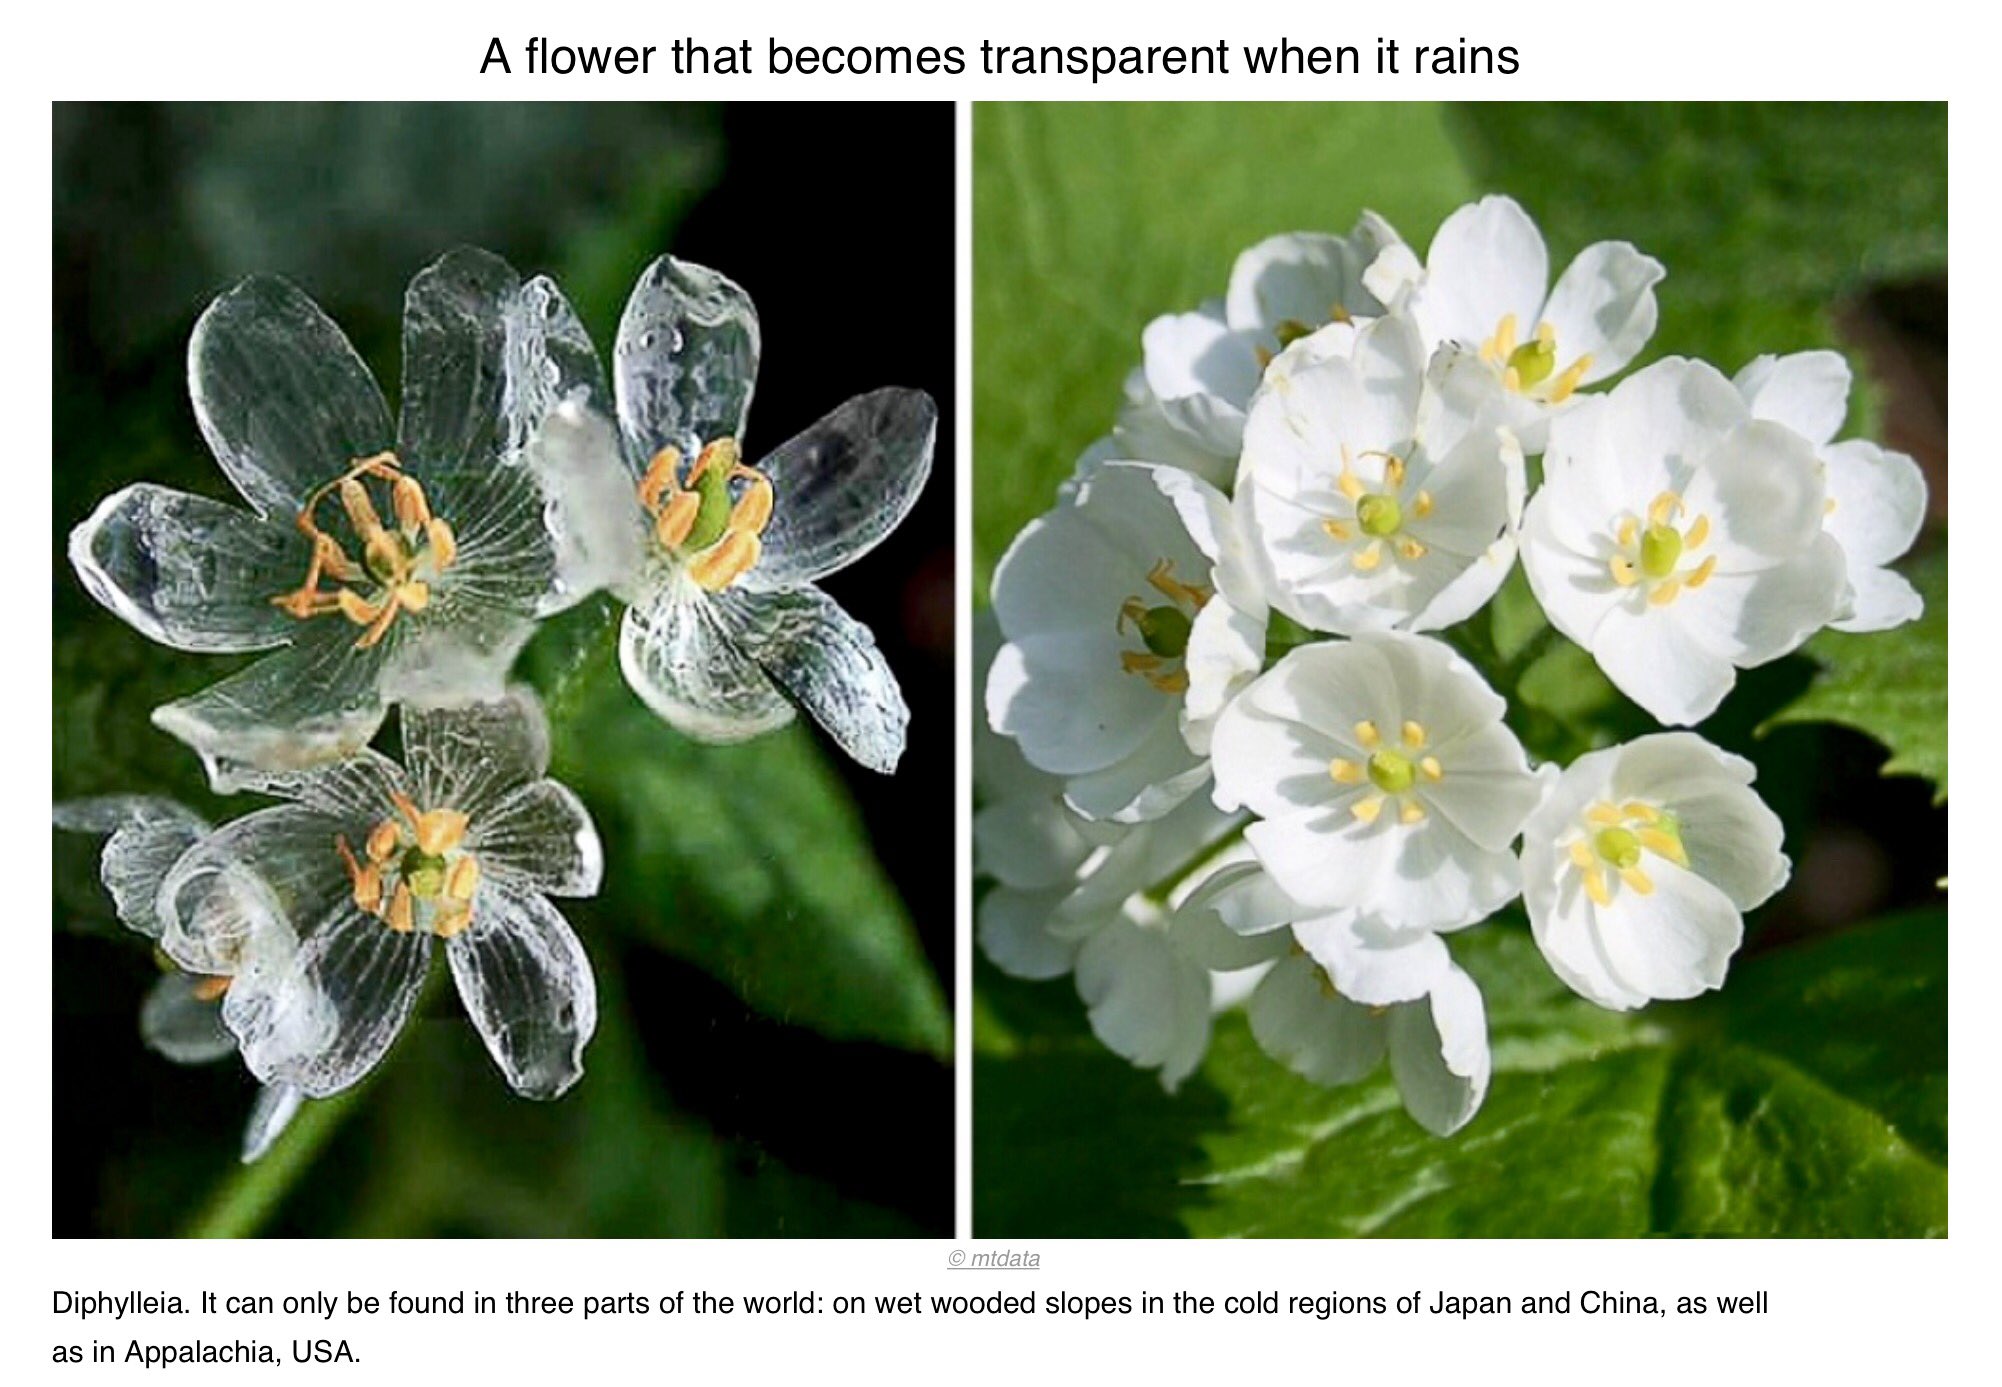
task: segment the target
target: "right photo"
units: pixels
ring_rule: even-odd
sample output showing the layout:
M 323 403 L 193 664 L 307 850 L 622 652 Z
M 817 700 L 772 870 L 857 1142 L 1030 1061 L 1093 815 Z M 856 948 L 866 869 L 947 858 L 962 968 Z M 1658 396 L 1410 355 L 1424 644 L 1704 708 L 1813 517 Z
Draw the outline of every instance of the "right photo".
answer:
M 974 124 L 974 1229 L 976 1237 L 1930 1237 L 1947 1235 L 1947 106 L 1940 104 L 976 104 Z

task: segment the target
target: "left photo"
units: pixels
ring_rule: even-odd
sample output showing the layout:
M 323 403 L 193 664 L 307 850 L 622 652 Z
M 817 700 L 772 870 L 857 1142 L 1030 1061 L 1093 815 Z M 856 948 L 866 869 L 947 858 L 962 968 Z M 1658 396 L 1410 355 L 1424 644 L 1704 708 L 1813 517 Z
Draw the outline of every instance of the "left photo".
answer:
M 53 1230 L 55 1236 L 942 1237 L 952 1234 L 954 159 L 952 105 L 59 105 L 54 109 Z M 895 217 L 844 212 L 887 147 L 900 153 Z

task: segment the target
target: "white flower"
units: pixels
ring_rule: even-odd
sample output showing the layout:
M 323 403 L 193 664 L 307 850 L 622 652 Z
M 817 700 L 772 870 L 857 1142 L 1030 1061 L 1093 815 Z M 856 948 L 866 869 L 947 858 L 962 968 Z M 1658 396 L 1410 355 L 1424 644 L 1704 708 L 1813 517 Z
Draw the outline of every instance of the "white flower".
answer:
M 1831 443 L 1845 416 L 1851 379 L 1847 362 L 1837 353 L 1817 350 L 1780 357 L 1761 356 L 1750 363 L 1733 379 L 1753 417 L 1783 424 L 1814 445 L 1824 465 L 1827 496 L 1824 529 L 1842 546 L 1850 592 L 1843 613 L 1830 623 L 1839 631 L 1866 632 L 1889 629 L 1919 617 L 1923 600 L 1907 580 L 1886 566 L 1910 549 L 1924 521 L 1928 493 L 1923 474 L 1914 459 L 1862 439 Z
M 1236 467 L 1247 409 L 1267 365 L 1283 349 L 1326 324 L 1379 315 L 1383 307 L 1363 285 L 1363 274 L 1384 248 L 1397 242 L 1396 232 L 1376 214 L 1365 211 L 1350 234 L 1294 233 L 1271 237 L 1244 251 L 1234 263 L 1225 299 L 1207 302 L 1197 311 L 1156 317 L 1143 332 L 1144 365 L 1130 377 L 1114 440 L 1121 456 L 1187 468 L 1216 486 L 1227 486 Z
M 1116 462 L 1100 464 L 1075 486 L 1066 501 L 1023 528 L 997 566 L 991 595 L 1004 639 L 986 683 L 986 707 L 992 727 L 1017 741 L 1031 765 L 1064 779 L 1069 804 L 1085 817 L 1131 822 L 1160 816 L 1184 800 L 1208 775 L 1203 758 L 1189 745 L 1182 726 L 1193 630 L 1214 598 L 1211 557 L 1183 519 L 1228 527 L 1228 507 L 1219 495 L 1189 474 L 1145 464 Z M 1222 540 L 1212 532 L 1202 537 L 1214 547 Z
M 1256 863 L 1240 863 L 1217 870 L 1184 904 L 1177 919 L 1192 948 L 1206 938 L 1211 950 L 1205 961 L 1214 969 L 1267 965 L 1246 1001 L 1253 1036 L 1267 1053 L 1310 1081 L 1334 1087 L 1371 1075 L 1387 1054 L 1407 1111 L 1433 1134 L 1447 1136 L 1470 1120 L 1484 1098 L 1490 1071 L 1484 1010 L 1478 987 L 1454 963 L 1438 934 L 1394 935 L 1356 922 L 1350 913 L 1310 919 Z M 1219 926 L 1205 935 L 1192 922 L 1204 916 Z
M 1516 894 L 1519 878 L 1510 846 L 1539 793 L 1520 746 L 1501 720 L 1506 705 L 1468 664 L 1437 640 L 1400 633 L 1369 633 L 1348 641 L 1310 645 L 1292 651 L 1234 701 L 1218 721 L 1212 744 L 1218 805 L 1247 807 L 1260 817 L 1246 837 L 1279 888 L 1314 915 L 1342 915 L 1361 925 L 1396 932 L 1451 930 L 1480 921 Z
M 1823 531 L 1826 490 L 1812 444 L 1785 426 L 1752 418 L 1731 382 L 1703 363 L 1668 358 L 1635 374 L 1608 394 L 1584 401 L 1552 425 L 1544 483 L 1526 509 L 1522 555 L 1530 585 L 1554 627 L 1588 650 L 1614 684 L 1662 723 L 1692 725 L 1712 713 L 1735 683 L 1736 673 L 1791 652 L 1836 614 L 1845 592 L 1843 549 Z
M 876 547 L 909 512 L 930 473 L 937 409 L 922 391 L 890 388 L 855 397 L 750 466 L 742 447 L 759 360 L 757 311 L 743 288 L 712 270 L 663 256 L 642 275 L 625 306 L 615 347 L 614 372 L 624 471 L 583 470 L 560 485 L 562 527 L 624 572 L 609 585 L 628 602 L 619 651 L 627 683 L 667 723 L 702 742 L 735 742 L 777 729 L 804 707 L 852 757 L 875 771 L 890 774 L 903 753 L 909 710 L 872 634 L 815 585 Z M 578 369 L 596 376 L 595 359 Z
M 1597 242 L 1579 253 L 1551 288 L 1547 251 L 1536 225 L 1513 199 L 1493 195 L 1453 212 L 1436 232 L 1422 268 L 1408 245 L 1389 245 L 1364 275 L 1364 283 L 1388 308 L 1414 316 L 1429 347 L 1450 344 L 1446 388 L 1505 405 L 1501 422 L 1511 428 L 1531 455 L 1543 451 L 1545 425 L 1571 401 L 1577 389 L 1608 378 L 1634 359 L 1654 331 L 1657 315 L 1654 287 L 1665 274 L 1661 265 L 1626 242 Z
M 157 943 L 162 929 L 155 907 L 158 888 L 176 861 L 211 829 L 188 807 L 158 796 L 117 795 L 58 802 L 54 808 L 54 823 L 62 829 L 107 837 L 100 858 L 100 876 L 122 922 L 135 933 Z M 236 1053 L 237 1042 L 221 1019 L 221 1002 L 234 980 L 231 974 L 203 975 L 172 969 L 157 981 L 142 1003 L 139 1021 L 143 1043 L 171 1061 L 182 1065 L 216 1062 Z M 259 1158 L 289 1123 L 304 1097 L 288 1084 L 262 1087 L 242 1137 L 241 1158 L 246 1164 Z M 290 929 L 282 920 L 264 921 L 276 937 L 259 941 L 248 953 L 259 958 L 272 958 L 293 945 Z
M 1128 825 L 1082 819 L 1064 803 L 1061 780 L 1032 768 L 1008 738 L 975 728 L 975 778 L 982 802 L 974 820 L 976 870 L 993 881 L 977 909 L 977 938 L 991 962 L 1012 976 L 1045 981 L 1072 973 L 1095 1035 L 1110 1049 L 1137 1066 L 1157 1070 L 1164 1087 L 1172 1090 L 1196 1067 L 1208 1047 L 1213 990 L 1205 949 L 1193 948 L 1177 926 L 1172 904 L 1194 887 L 1180 882 L 1165 900 L 1149 895 L 1226 836 L 1237 821 L 1196 796 L 1151 822 Z M 975 627 L 977 664 L 984 669 L 1000 634 L 985 615 Z
M 1603 1007 L 1627 1011 L 1654 999 L 1681 999 L 1721 985 L 1742 936 L 1742 914 L 1771 897 L 1789 877 L 1780 822 L 1751 788 L 1753 766 L 1689 732 L 1654 734 L 1579 758 L 1555 782 L 1525 827 L 1522 856 L 1524 895 L 1537 942 L 1554 971 L 1573 989 Z
M 499 695 L 508 667 L 538 618 L 580 597 L 543 522 L 544 498 L 521 458 L 576 385 L 559 342 L 582 334 L 545 279 L 523 285 L 503 260 L 468 248 L 448 253 L 411 282 L 405 307 L 403 412 L 395 425 L 372 378 L 339 329 L 296 286 L 272 277 L 249 278 L 209 305 L 189 343 L 189 388 L 198 423 L 216 459 L 250 509 L 142 483 L 113 494 L 71 534 L 69 558 L 90 594 L 146 636 L 182 650 L 229 653 L 283 648 L 203 691 L 155 710 L 154 722 L 200 752 L 219 791 L 238 785 L 237 766 L 274 770 L 325 762 L 367 743 L 393 700 L 444 703 Z M 526 369 L 531 354 L 550 363 L 548 373 Z
M 1524 483 L 1522 454 L 1508 431 L 1462 414 L 1427 386 L 1425 345 L 1408 319 L 1389 316 L 1356 333 L 1350 352 L 1275 368 L 1247 423 L 1236 497 L 1274 605 L 1313 629 L 1347 634 L 1380 629 L 1433 630 L 1462 620 L 1494 596 L 1514 562 Z
M 290 802 L 245 815 L 203 838 L 176 862 L 157 895 L 163 947 L 178 964 L 198 973 L 237 972 L 222 1011 L 254 1075 L 323 1098 L 360 1080 L 384 1054 L 419 999 L 435 939 L 442 941 L 462 1002 L 510 1084 L 524 1096 L 553 1099 L 581 1076 L 581 1055 L 596 1026 L 596 994 L 591 968 L 578 940 L 547 896 L 589 896 L 598 888 L 603 857 L 585 808 L 567 788 L 545 777 L 549 746 L 540 708 L 526 690 L 500 700 L 450 709 L 402 708 L 403 766 L 369 750 L 323 767 L 265 777 L 256 787 Z M 273 919 L 287 920 L 300 942 L 279 959 L 246 957 L 247 944 L 270 931 Z

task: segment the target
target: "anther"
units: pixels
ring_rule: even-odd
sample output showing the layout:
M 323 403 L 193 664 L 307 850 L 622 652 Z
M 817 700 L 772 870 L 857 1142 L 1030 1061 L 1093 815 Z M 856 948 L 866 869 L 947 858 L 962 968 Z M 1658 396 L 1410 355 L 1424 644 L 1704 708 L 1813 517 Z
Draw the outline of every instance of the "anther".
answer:
M 707 591 L 715 592 L 724 590 L 755 565 L 761 552 L 761 542 L 756 535 L 740 530 L 731 530 L 721 540 L 694 560 L 688 570 L 691 579 Z
M 1651 880 L 1637 865 L 1620 869 L 1621 880 L 1640 895 L 1651 895 L 1655 887 Z
M 394 820 L 384 820 L 371 831 L 365 846 L 366 854 L 371 862 L 378 864 L 386 863 L 401 848 L 401 832 Z
M 1684 534 L 1685 544 L 1691 548 L 1700 547 L 1707 539 L 1711 527 L 1707 515 L 1699 515 Z
M 650 512 L 657 511 L 662 493 L 679 493 L 681 489 L 678 475 L 682 455 L 676 447 L 669 446 L 661 449 L 651 460 L 639 486 L 639 499 L 643 507 Z
M 1413 538 L 1406 536 L 1400 540 L 1397 547 L 1400 555 L 1407 560 L 1414 561 L 1424 557 L 1429 551 L 1425 545 Z
M 1400 822 L 1407 825 L 1415 824 L 1423 821 L 1426 816 L 1425 809 L 1415 801 L 1404 804 L 1399 813 Z
M 391 929 L 400 933 L 408 933 L 414 928 L 414 904 L 412 895 L 408 886 L 399 882 L 392 895 L 387 908 L 382 917 Z
M 1359 783 L 1363 778 L 1364 773 L 1361 767 L 1354 762 L 1340 758 L 1334 758 L 1329 764 L 1329 774 L 1336 783 L 1351 784 Z
M 1373 824 L 1379 816 L 1386 801 L 1384 796 L 1376 795 L 1359 800 L 1351 806 L 1350 812 L 1355 819 L 1366 825 Z
M 1355 741 L 1366 750 L 1374 750 L 1380 743 L 1380 733 L 1373 721 L 1364 720 L 1355 724 L 1353 730 Z
M 1343 542 L 1351 541 L 1355 535 L 1353 528 L 1346 522 L 1334 519 L 1328 519 L 1323 522 L 1322 527 L 1325 533 L 1335 540 Z
M 416 480 L 400 474 L 392 484 L 392 504 L 399 528 L 412 534 L 425 530 L 432 518 L 422 487 Z
M 1404 744 L 1414 750 L 1424 746 L 1426 739 L 1426 733 L 1422 725 L 1413 720 L 1405 720 L 1401 726 L 1400 735 Z
M 1684 587 L 1694 590 L 1702 587 L 1711 577 L 1717 567 L 1717 556 L 1712 554 L 1682 579 Z
M 1357 551 L 1351 558 L 1351 563 L 1354 569 L 1364 572 L 1371 572 L 1381 565 L 1383 557 L 1383 547 L 1380 541 L 1372 539 L 1364 548 Z
M 1680 580 L 1671 578 L 1657 584 L 1648 594 L 1647 601 L 1650 606 L 1661 607 L 1671 604 L 1680 594 L 1683 585 Z
M 1632 560 L 1623 555 L 1616 555 L 1608 560 L 1608 569 L 1613 580 L 1618 586 L 1631 587 L 1639 580 L 1639 573 Z
M 1413 512 L 1416 517 L 1423 518 L 1431 514 L 1435 505 L 1434 499 L 1428 491 L 1422 489 L 1417 492 L 1413 502 Z
M 1439 759 L 1430 755 L 1421 759 L 1419 763 L 1420 770 L 1427 780 L 1436 782 L 1443 779 L 1443 768 Z
M 462 902 L 470 902 L 475 896 L 479 880 L 479 870 L 476 858 L 468 855 L 459 858 L 449 870 L 445 885 L 446 894 L 453 899 Z
M 657 540 L 666 548 L 678 548 L 687 538 L 693 527 L 700 509 L 700 496 L 698 492 L 677 490 L 657 513 L 655 531 Z

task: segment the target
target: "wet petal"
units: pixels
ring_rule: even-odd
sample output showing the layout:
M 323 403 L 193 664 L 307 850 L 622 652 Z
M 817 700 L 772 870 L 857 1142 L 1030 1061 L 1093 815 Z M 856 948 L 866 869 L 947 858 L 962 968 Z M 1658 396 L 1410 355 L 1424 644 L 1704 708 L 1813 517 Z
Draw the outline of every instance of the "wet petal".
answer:
M 615 349 L 617 408 L 631 463 L 641 469 L 663 446 L 675 446 L 692 459 L 704 443 L 727 436 L 742 439 L 758 366 L 760 339 L 757 315 L 747 292 L 715 270 L 662 256 L 642 275 L 624 309 Z
M 552 1099 L 566 1091 L 582 1075 L 582 1052 L 596 1028 L 595 982 L 588 957 L 567 922 L 539 893 L 483 884 L 470 928 L 448 941 L 446 952 L 460 996 L 490 1053 L 515 1091 L 529 1098 Z
M 878 544 L 909 512 L 930 473 L 937 422 L 937 406 L 923 391 L 888 388 L 853 398 L 756 464 L 771 480 L 776 496 L 773 514 L 763 534 L 763 557 L 742 581 L 746 588 L 771 590 L 798 586 L 844 567 Z
M 152 796 L 105 796 L 56 803 L 53 816 L 56 826 L 70 831 L 109 835 L 100 855 L 100 877 L 122 922 L 147 938 L 158 938 L 161 927 L 154 908 L 159 886 L 180 856 L 209 830 L 204 820 L 173 800 Z
M 307 806 L 289 804 L 255 811 L 209 834 L 178 858 L 161 884 L 156 897 L 162 949 L 186 971 L 207 976 L 236 976 L 251 970 L 275 968 L 288 960 L 296 941 L 295 921 L 312 922 L 324 914 L 330 902 L 346 898 L 350 886 L 334 840 L 351 826 Z
M 165 975 L 150 989 L 140 1011 L 140 1033 L 147 1046 L 178 1064 L 203 1064 L 226 1057 L 236 1049 L 235 1039 L 223 1024 L 219 997 L 203 991 L 214 980 L 180 971 Z
M 573 792 L 558 782 L 546 779 L 523 785 L 475 816 L 468 842 L 482 864 L 512 875 L 536 890 L 557 896 L 580 897 L 595 895 L 602 877 L 603 849 L 587 809 Z
M 402 338 L 403 380 L 398 452 L 402 465 L 424 478 L 491 466 L 506 440 L 507 428 L 502 416 L 508 358 L 508 313 L 520 285 L 514 269 L 496 255 L 470 247 L 459 247 L 419 272 L 406 292 Z
M 291 647 L 266 657 L 202 691 L 153 710 L 153 724 L 189 745 L 203 758 L 212 786 L 223 794 L 238 786 L 241 766 L 271 770 L 295 769 L 337 758 L 368 743 L 386 712 L 376 679 L 384 658 L 382 646 L 357 651 L 351 625 L 328 620 L 308 625 Z
M 872 633 L 817 588 L 807 586 L 780 593 L 725 592 L 713 604 L 737 647 L 752 658 L 856 760 L 881 774 L 893 773 L 904 749 L 909 710 Z
M 447 708 L 404 707 L 401 717 L 404 765 L 408 768 L 419 803 L 425 807 L 453 806 L 478 819 L 515 791 L 542 777 L 549 765 L 549 735 L 546 716 L 533 691 L 517 685 L 502 699 Z
M 296 530 L 265 522 L 235 506 L 149 484 L 135 484 L 108 497 L 70 534 L 69 559 L 90 596 L 149 638 L 181 650 L 234 652 L 269 648 L 287 640 L 297 625 L 271 599 L 296 588 L 305 571 L 310 548 Z
M 200 429 L 222 468 L 243 496 L 265 516 L 284 519 L 301 510 L 309 492 L 338 476 L 356 460 L 390 448 L 395 434 L 375 381 L 340 329 L 299 288 L 277 277 L 256 276 L 245 280 L 210 304 L 195 328 L 189 346 L 189 391 Z
M 243 1136 L 240 1159 L 244 1164 L 252 1163 L 264 1155 L 289 1125 L 305 1099 L 298 1089 L 288 1084 L 262 1086 L 248 1118 Z
M 349 1087 L 373 1069 L 399 1033 L 420 996 L 432 937 L 427 931 L 397 932 L 343 898 L 309 934 L 289 964 L 232 987 L 224 1003 L 224 1019 L 239 1040 L 247 1066 L 263 1083 L 291 1083 L 308 1097 L 325 1097 Z
M 626 611 L 621 631 L 620 660 L 627 683 L 658 716 L 686 735 L 705 742 L 724 743 L 744 740 L 778 728 L 793 719 L 793 708 L 753 659 L 735 647 L 707 595 L 676 574 Z

